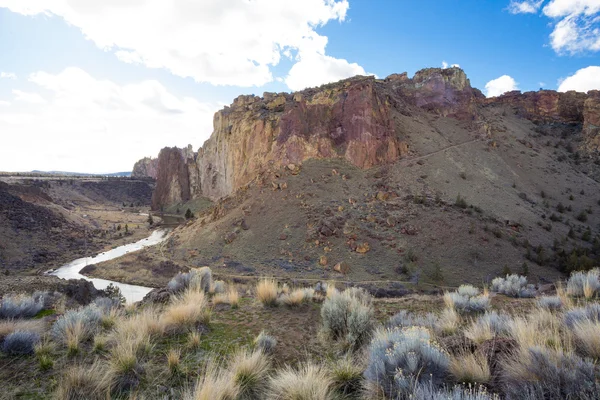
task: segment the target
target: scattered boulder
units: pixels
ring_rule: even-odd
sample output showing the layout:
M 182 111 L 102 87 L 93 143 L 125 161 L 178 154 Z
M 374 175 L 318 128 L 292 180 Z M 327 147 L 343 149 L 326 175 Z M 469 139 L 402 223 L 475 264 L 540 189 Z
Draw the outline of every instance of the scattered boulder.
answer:
M 364 254 L 370 251 L 370 246 L 368 242 L 364 242 L 362 243 L 357 245 L 355 250 L 357 253 Z
M 327 256 L 323 255 L 319 257 L 319 264 L 322 266 L 326 266 L 328 264 L 328 260 Z
M 237 238 L 237 234 L 235 232 L 231 232 L 225 236 L 224 240 L 226 244 L 230 244 L 231 243 Z
M 337 263 L 334 267 L 334 271 L 341 273 L 345 275 L 349 273 L 350 267 L 348 263 L 344 261 Z

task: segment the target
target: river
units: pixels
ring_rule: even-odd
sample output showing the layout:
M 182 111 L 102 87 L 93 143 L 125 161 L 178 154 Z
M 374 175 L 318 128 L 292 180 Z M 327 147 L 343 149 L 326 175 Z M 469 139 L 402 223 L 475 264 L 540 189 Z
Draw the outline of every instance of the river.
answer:
M 156 230 L 147 238 L 134 243 L 124 245 L 108 251 L 99 254 L 93 257 L 80 258 L 69 263 L 51 272 L 50 274 L 65 279 L 84 279 L 92 282 L 97 289 L 104 289 L 111 283 L 120 288 L 120 289 L 128 304 L 139 301 L 149 292 L 153 289 L 148 287 L 126 284 L 103 279 L 89 278 L 79 272 L 88 265 L 95 264 L 117 258 L 134 251 L 157 244 L 167 239 L 168 235 L 168 231 L 162 230 Z

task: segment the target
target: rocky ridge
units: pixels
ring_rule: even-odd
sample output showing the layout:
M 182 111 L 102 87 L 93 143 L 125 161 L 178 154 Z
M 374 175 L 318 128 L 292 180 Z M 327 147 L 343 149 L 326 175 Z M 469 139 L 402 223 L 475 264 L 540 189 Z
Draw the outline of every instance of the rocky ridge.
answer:
M 262 97 L 250 95 L 238 96 L 231 105 L 215 113 L 213 134 L 195 154 L 190 145 L 186 149 L 164 148 L 157 159 L 139 161 L 134 169 L 134 174 L 146 172 L 150 176 L 155 175 L 158 182 L 151 202 L 154 209 L 200 197 L 219 199 L 250 183 L 259 173 L 289 165 L 298 166 L 308 159 L 342 158 L 363 169 L 393 162 L 411 153 L 406 139 L 410 132 L 396 121 L 398 114 L 409 116 L 416 108 L 441 116 L 473 123 L 473 130 L 477 135 L 490 136 L 494 128 L 485 118 L 482 109 L 491 106 L 513 107 L 519 115 L 534 122 L 568 125 L 584 133 L 584 143 L 581 149 L 585 154 L 597 154 L 600 149 L 600 92 L 592 91 L 588 94 L 573 92 L 562 93 L 545 90 L 525 93 L 510 92 L 496 98 L 486 98 L 478 89 L 472 88 L 464 71 L 458 68 L 441 69 L 429 68 L 417 72 L 411 80 L 406 73 L 390 75 L 383 80 L 360 76 L 294 93 L 265 93 Z

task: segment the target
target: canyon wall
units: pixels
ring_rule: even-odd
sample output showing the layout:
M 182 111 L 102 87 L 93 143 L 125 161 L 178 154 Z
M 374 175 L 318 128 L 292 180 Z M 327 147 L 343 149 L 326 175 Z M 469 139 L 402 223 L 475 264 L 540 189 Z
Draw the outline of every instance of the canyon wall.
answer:
M 161 150 L 158 159 L 142 159 L 133 169 L 149 176 L 156 175 L 157 183 L 152 202 L 153 209 L 203 196 L 215 200 L 227 195 L 250 182 L 261 172 L 269 168 L 301 163 L 308 158 L 343 158 L 359 168 L 369 168 L 394 161 L 408 153 L 408 146 L 393 120 L 394 112 L 409 113 L 412 106 L 437 114 L 462 120 L 479 120 L 481 107 L 492 105 L 508 105 L 516 108 L 518 114 L 528 119 L 583 124 L 588 136 L 586 148 L 597 152 L 599 148 L 599 110 L 600 104 L 598 92 L 587 94 L 572 92 L 562 93 L 547 91 L 522 93 L 511 92 L 499 97 L 487 99 L 478 89 L 472 88 L 466 74 L 459 68 L 419 70 L 411 80 L 406 74 L 393 74 L 382 80 L 371 77 L 356 77 L 294 93 L 266 93 L 262 96 L 246 95 L 237 97 L 232 105 L 217 112 L 213 119 L 214 130 L 211 136 L 195 154 L 190 145 L 187 149 L 167 148 Z

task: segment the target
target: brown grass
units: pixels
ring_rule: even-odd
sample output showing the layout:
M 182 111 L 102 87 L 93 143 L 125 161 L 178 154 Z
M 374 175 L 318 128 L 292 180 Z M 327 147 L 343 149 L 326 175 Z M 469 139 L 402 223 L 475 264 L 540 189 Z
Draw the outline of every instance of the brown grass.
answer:
M 600 360 L 600 322 L 596 321 L 585 321 L 576 324 L 573 328 L 573 333 L 577 349 L 585 356 L 596 360 Z
M 187 346 L 192 349 L 196 349 L 200 347 L 201 341 L 201 336 L 200 332 L 196 331 L 193 331 L 189 333 L 187 342 Z
M 89 367 L 82 365 L 76 365 L 69 368 L 64 372 L 60 380 L 54 395 L 57 400 L 72 400 L 76 399 L 97 400 L 101 400 L 109 398 L 108 394 L 110 385 L 110 379 L 107 370 L 98 361 Z
M 180 373 L 181 369 L 181 351 L 182 350 L 171 348 L 167 354 L 167 365 L 172 374 Z
M 258 299 L 264 306 L 277 306 L 278 285 L 276 281 L 271 279 L 264 279 L 259 281 L 256 287 L 256 294 Z
M 174 299 L 171 304 L 166 307 L 161 319 L 167 329 L 174 331 L 183 331 L 188 330 L 200 323 L 204 324 L 208 324 L 210 320 L 210 312 L 205 294 L 201 291 L 189 289 L 182 295 Z
M 484 354 L 478 353 L 464 353 L 450 358 L 449 370 L 456 382 L 461 383 L 473 384 L 477 383 L 482 384 L 487 383 L 491 378 L 490 369 L 487 360 Z
M 45 322 L 41 320 L 0 320 L 0 343 L 7 336 L 16 331 L 33 331 L 42 334 L 45 328 Z
M 234 383 L 231 373 L 220 368 L 213 359 L 207 365 L 203 375 L 198 380 L 193 391 L 188 391 L 184 396 L 184 400 L 230 400 L 237 399 L 241 390 L 238 385 Z
M 305 300 L 305 293 L 303 289 L 297 289 L 288 294 L 285 294 L 281 296 L 281 303 L 287 306 L 294 307 L 300 306 Z
M 332 379 L 324 368 L 316 364 L 310 363 L 305 363 L 296 369 L 286 366 L 270 379 L 269 385 L 269 389 L 267 398 L 272 400 L 289 399 L 311 399 L 328 400 L 333 399 L 333 392 L 332 388 L 334 383 Z

